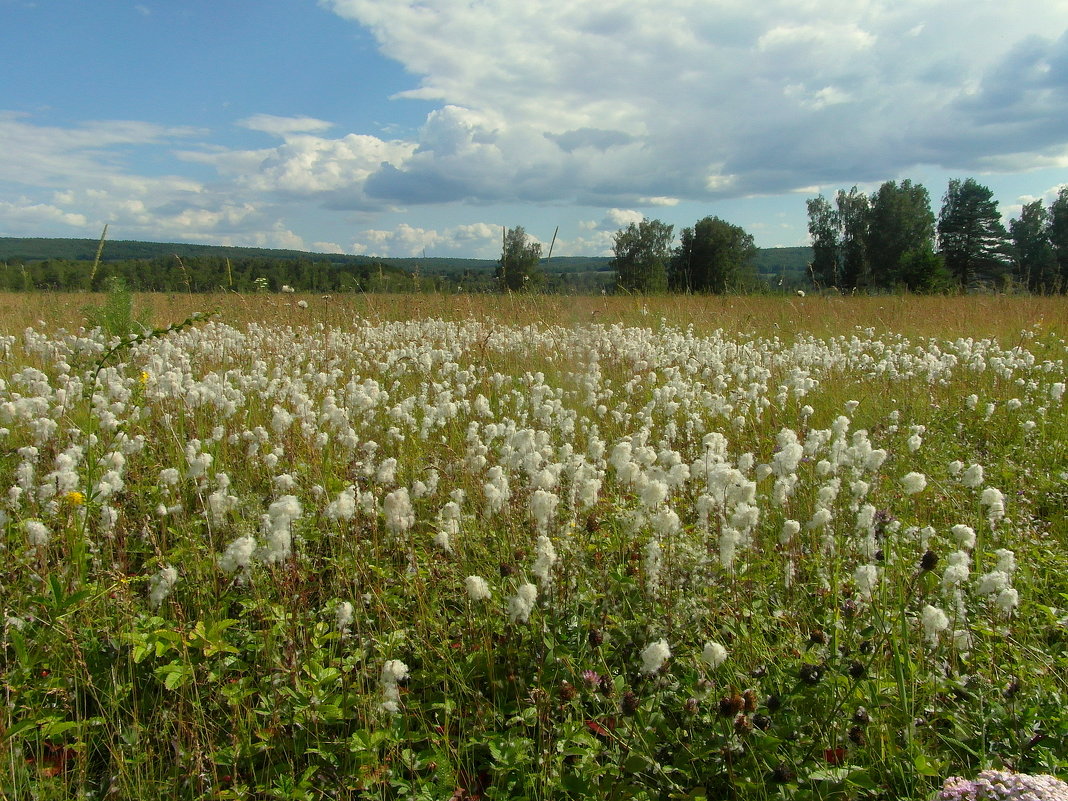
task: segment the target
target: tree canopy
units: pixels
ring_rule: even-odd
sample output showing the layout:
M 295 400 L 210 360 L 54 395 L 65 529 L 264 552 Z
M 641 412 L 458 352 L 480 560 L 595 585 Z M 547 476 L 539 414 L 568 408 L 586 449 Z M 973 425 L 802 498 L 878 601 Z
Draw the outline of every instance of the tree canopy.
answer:
M 646 218 L 639 223 L 630 223 L 627 227 L 616 232 L 614 236 L 612 265 L 616 272 L 617 288 L 621 291 L 647 293 L 661 292 L 667 289 L 667 267 L 671 254 L 671 244 L 674 227 L 659 220 L 650 220 Z
M 680 235 L 680 243 L 674 253 L 669 266 L 668 285 L 674 291 L 721 294 L 738 287 L 751 271 L 756 249 L 753 237 L 742 228 L 710 215 L 699 221 L 692 227 L 684 228 Z
M 521 225 L 505 231 L 503 235 L 502 252 L 495 275 L 502 291 L 529 291 L 538 288 L 544 279 L 540 266 L 541 252 L 541 244 L 530 239 Z

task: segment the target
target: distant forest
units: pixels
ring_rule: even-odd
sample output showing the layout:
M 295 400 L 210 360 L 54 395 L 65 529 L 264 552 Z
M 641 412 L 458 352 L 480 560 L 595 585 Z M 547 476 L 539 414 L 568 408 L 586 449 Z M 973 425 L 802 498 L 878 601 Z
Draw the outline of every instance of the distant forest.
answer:
M 499 261 L 455 258 L 379 258 L 270 249 L 132 241 L 106 241 L 94 272 L 99 240 L 0 237 L 0 291 L 71 291 L 102 290 L 110 277 L 120 277 L 131 290 L 149 292 L 282 291 L 283 285 L 299 292 L 332 293 L 355 292 L 492 292 L 500 288 L 495 273 Z M 616 274 L 611 257 L 553 257 L 539 262 L 545 279 L 540 290 L 559 294 L 584 294 L 616 291 Z M 813 254 L 810 247 L 758 249 L 752 261 L 756 279 L 751 291 L 790 290 L 808 285 L 806 271 Z

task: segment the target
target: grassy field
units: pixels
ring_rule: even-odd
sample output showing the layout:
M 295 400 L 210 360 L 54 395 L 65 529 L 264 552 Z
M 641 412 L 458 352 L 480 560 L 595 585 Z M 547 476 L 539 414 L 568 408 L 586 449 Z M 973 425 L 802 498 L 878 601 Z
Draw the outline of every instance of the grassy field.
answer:
M 0 602 L 3 606 L 0 799 L 206 799 L 923 799 L 950 777 L 996 768 L 1035 774 L 1068 773 L 1068 416 L 1065 397 L 1068 302 L 1061 298 L 755 297 L 705 298 L 219 295 L 137 296 L 123 318 L 101 295 L 0 295 Z M 159 328 L 128 340 L 85 329 L 87 316 L 115 332 L 138 314 Z

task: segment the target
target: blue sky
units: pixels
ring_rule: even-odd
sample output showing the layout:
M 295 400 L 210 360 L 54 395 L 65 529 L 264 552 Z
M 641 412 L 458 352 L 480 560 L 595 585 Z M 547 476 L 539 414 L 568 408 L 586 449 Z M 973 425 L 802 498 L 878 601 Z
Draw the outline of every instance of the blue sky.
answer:
M 611 0 L 580 4 L 569 0 L 141 0 L 0 0 L 0 236 L 97 237 L 106 222 L 110 238 L 201 242 L 371 254 L 496 257 L 502 226 L 521 225 L 546 244 L 559 225 L 555 254 L 598 255 L 609 252 L 614 231 L 647 215 L 682 227 L 713 214 L 745 227 L 762 247 L 807 244 L 805 199 L 855 185 L 870 192 L 885 180 L 909 178 L 928 187 L 936 213 L 949 178 L 973 176 L 993 190 L 1007 219 L 1031 198 L 1050 198 L 1068 179 L 1068 1 L 1052 0 Z

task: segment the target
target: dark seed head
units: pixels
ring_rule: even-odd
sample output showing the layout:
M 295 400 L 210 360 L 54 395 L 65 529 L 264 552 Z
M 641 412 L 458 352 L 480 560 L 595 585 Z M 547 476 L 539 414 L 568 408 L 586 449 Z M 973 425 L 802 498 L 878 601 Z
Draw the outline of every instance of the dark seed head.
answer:
M 693 697 L 689 697 L 684 704 L 684 710 L 687 714 L 694 715 L 699 711 L 699 703 L 697 699 Z
M 598 683 L 598 688 L 601 694 L 607 697 L 611 697 L 614 693 L 615 689 L 613 681 L 611 680 L 609 676 L 601 676 Z
M 773 713 L 779 710 L 782 704 L 781 698 L 776 694 L 770 694 L 766 700 L 766 708 Z
M 938 555 L 932 550 L 928 549 L 924 554 L 920 561 L 921 570 L 928 572 L 934 570 L 938 563 L 939 559 Z
M 636 694 L 632 691 L 628 690 L 622 697 L 621 702 L 622 711 L 627 714 L 632 714 L 637 711 L 640 701 Z
M 756 710 L 758 703 L 758 699 L 756 691 L 752 689 L 748 689 L 742 693 L 743 703 L 743 708 L 745 712 L 750 713 Z
M 744 706 L 744 701 L 741 695 L 735 692 L 730 695 L 722 697 L 719 701 L 718 708 L 719 715 L 722 717 L 732 717 L 741 712 Z
M 735 719 L 734 724 L 734 729 L 737 735 L 743 736 L 750 733 L 754 727 L 752 722 L 749 717 L 743 714 L 739 714 Z
M 865 742 L 865 736 L 863 728 L 859 726 L 854 726 L 849 729 L 848 736 L 849 740 L 856 745 L 863 746 Z
M 858 660 L 853 660 L 850 664 L 848 671 L 850 676 L 854 679 L 860 679 L 866 674 L 866 668 L 864 664 Z
M 767 731 L 771 726 L 772 720 L 768 715 L 762 714 L 755 714 L 752 719 L 753 725 L 758 729 L 762 731 Z
M 564 680 L 560 685 L 558 692 L 560 699 L 566 702 L 572 700 L 576 697 L 577 691 L 574 685 Z
M 852 717 L 853 723 L 861 725 L 865 725 L 871 721 L 870 714 L 864 706 L 858 706 Z
M 796 773 L 789 766 L 781 762 L 772 770 L 772 781 L 776 783 L 781 784 L 789 782 L 796 778 Z
M 590 629 L 588 636 L 588 642 L 593 647 L 598 647 L 603 643 L 604 637 L 602 632 L 598 629 Z
M 821 629 L 814 629 L 809 636 L 809 643 L 812 645 L 822 645 L 827 643 L 828 639 L 826 633 Z
M 822 665 L 805 664 L 801 667 L 799 675 L 802 681 L 807 684 L 812 685 L 818 684 L 822 677 L 823 671 Z

